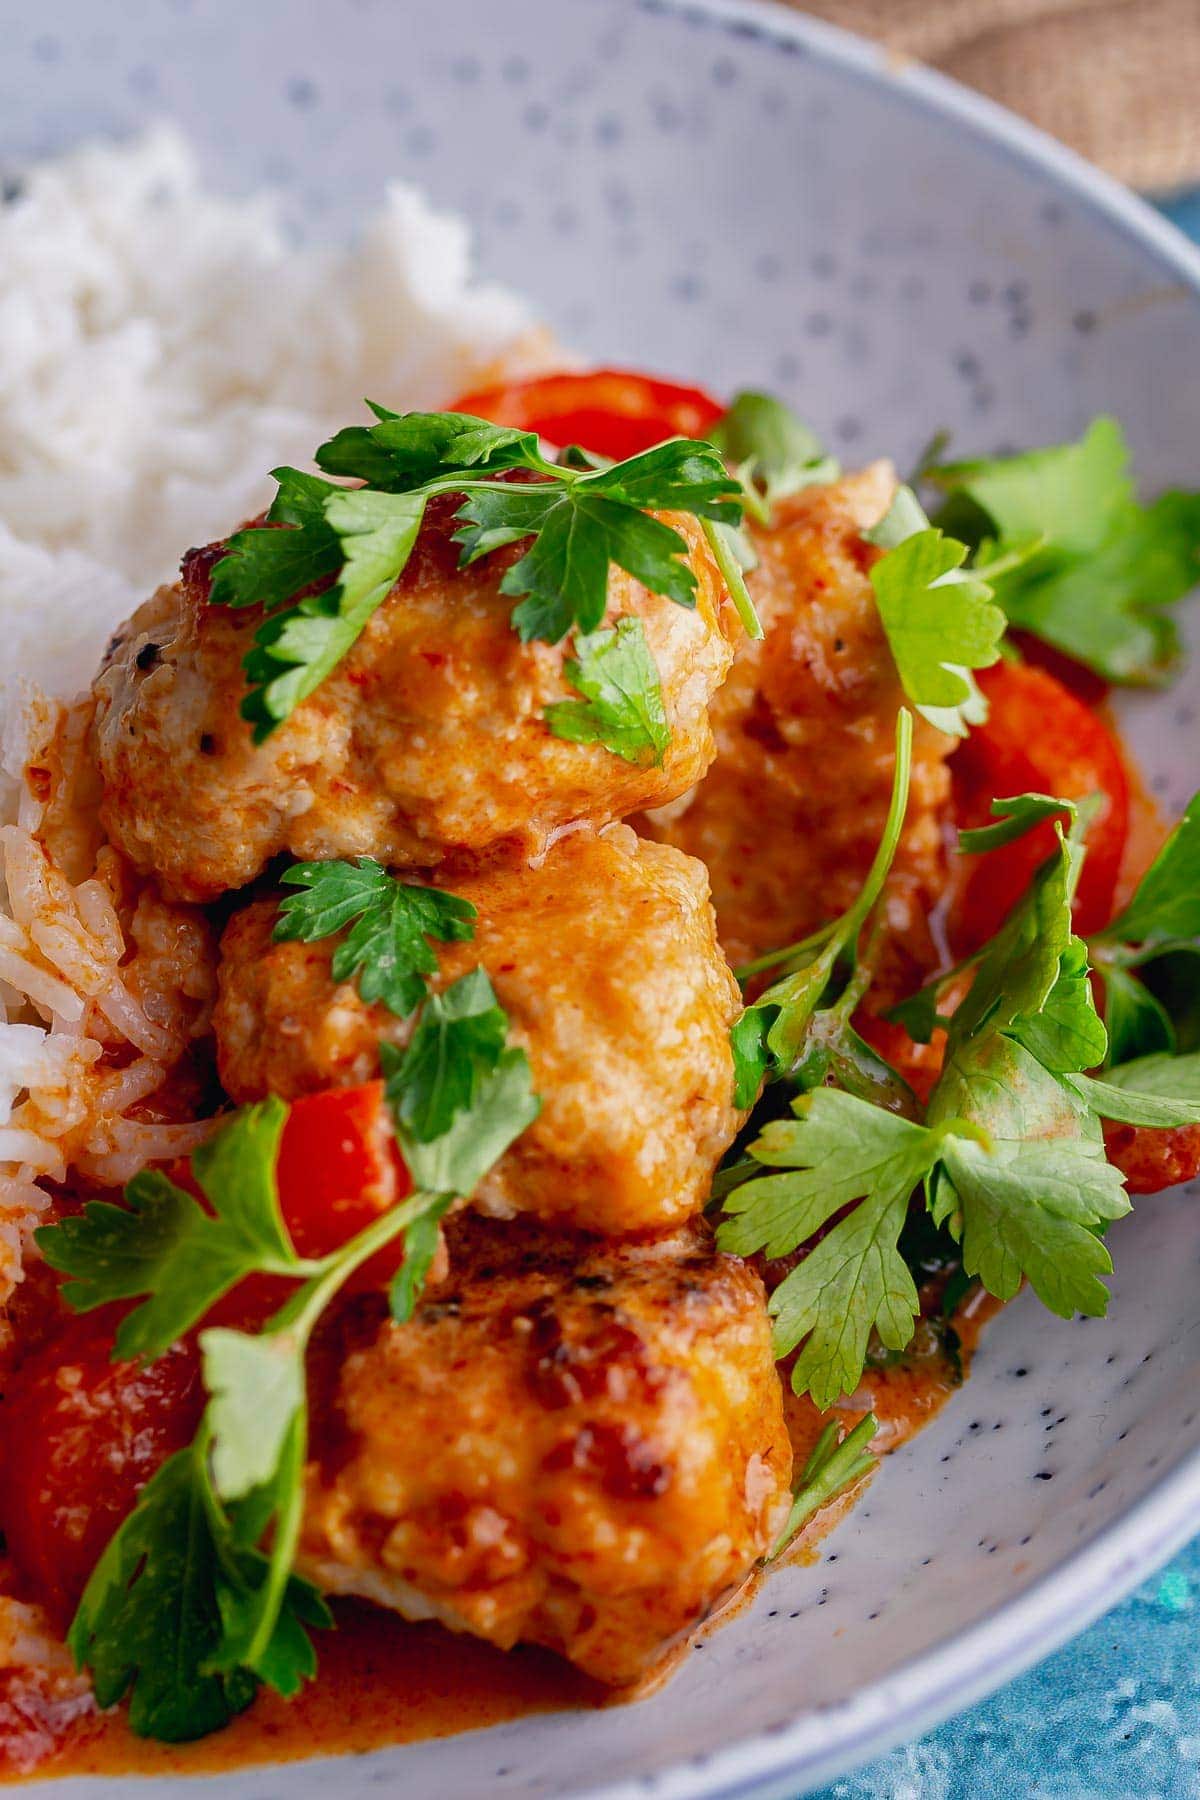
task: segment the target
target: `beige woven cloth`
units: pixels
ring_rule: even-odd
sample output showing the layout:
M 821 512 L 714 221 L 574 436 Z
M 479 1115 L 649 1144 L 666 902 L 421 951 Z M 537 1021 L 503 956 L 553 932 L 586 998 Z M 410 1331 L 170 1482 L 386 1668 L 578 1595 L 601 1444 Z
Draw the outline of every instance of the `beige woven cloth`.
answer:
M 810 0 L 802 9 L 882 42 L 898 52 L 926 61 L 1020 112 L 1132 186 L 1163 194 L 1200 180 L 1200 0 Z

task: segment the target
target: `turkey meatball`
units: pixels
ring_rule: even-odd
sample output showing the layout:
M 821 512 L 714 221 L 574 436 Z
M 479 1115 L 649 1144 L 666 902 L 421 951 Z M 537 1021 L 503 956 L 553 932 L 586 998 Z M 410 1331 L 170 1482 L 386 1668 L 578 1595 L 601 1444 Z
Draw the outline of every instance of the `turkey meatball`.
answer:
M 830 485 L 811 487 L 778 505 L 774 526 L 753 532 L 759 565 L 747 578 L 766 633 L 762 641 L 742 641 L 730 676 L 711 709 L 718 756 L 694 794 L 652 817 L 646 829 L 703 860 L 709 868 L 721 939 L 734 966 L 805 936 L 852 903 L 870 866 L 886 817 L 893 780 L 895 719 L 904 696 L 878 612 L 868 572 L 882 553 L 860 534 L 885 514 L 896 486 L 891 466 L 882 462 Z M 889 959 L 898 971 L 931 966 L 925 914 L 946 885 L 942 823 L 951 790 L 946 759 L 956 741 L 916 718 L 908 818 L 888 892 Z
M 552 1648 L 607 1685 L 636 1684 L 754 1569 L 787 1517 L 791 1460 L 761 1281 L 745 1264 L 714 1251 L 706 1229 L 694 1225 L 672 1239 L 616 1247 L 463 1216 L 450 1222 L 450 1275 L 403 1326 L 385 1319 L 385 1304 L 363 1299 L 342 1316 L 322 1351 L 325 1375 L 314 1375 L 317 1457 L 311 1468 L 300 1568 L 328 1592 L 361 1594 L 413 1618 L 434 1618 L 503 1647 L 529 1640 Z
M 438 946 L 437 989 L 482 964 L 511 1023 L 511 1040 L 526 1049 L 543 1110 L 478 1190 L 477 1203 L 502 1214 L 523 1211 L 604 1234 L 672 1227 L 705 1203 L 713 1170 L 742 1120 L 734 1105 L 729 1029 L 741 1005 L 737 988 L 716 941 L 705 871 L 698 862 L 619 826 L 570 833 L 533 866 L 512 855 L 440 881 L 478 908 L 473 941 Z M 215 1025 L 221 1082 L 240 1103 L 274 1092 L 286 1098 L 369 1079 L 377 1073 L 380 1040 L 403 1044 L 413 1028 L 380 1005 L 365 1005 L 353 984 L 331 979 L 333 941 L 274 943 L 277 901 L 257 900 L 229 921 L 222 940 Z
M 111 840 L 177 897 L 204 902 L 251 882 L 280 851 L 313 861 L 368 853 L 393 866 L 428 867 L 461 850 L 479 852 L 506 840 L 536 853 L 563 824 L 586 819 L 600 824 L 676 796 L 698 780 L 714 754 L 707 705 L 730 667 L 734 611 L 695 520 L 668 515 L 685 538 L 698 586 L 694 611 L 653 593 L 615 566 L 609 572 L 607 619 L 639 617 L 657 665 L 671 738 L 659 766 L 631 764 L 598 743 L 573 743 L 552 734 L 543 714 L 548 704 L 578 698 L 563 674 L 571 644 L 522 643 L 509 621 L 514 602 L 498 588 L 520 545 L 459 568 L 451 496 L 432 503 L 410 563 L 345 659 L 259 747 L 238 711 L 246 686 L 241 664 L 262 618 L 258 612 L 209 605 L 210 574 L 225 546 L 188 553 L 180 585 L 159 591 L 119 634 L 96 682 L 95 752 L 104 787 L 102 818 Z

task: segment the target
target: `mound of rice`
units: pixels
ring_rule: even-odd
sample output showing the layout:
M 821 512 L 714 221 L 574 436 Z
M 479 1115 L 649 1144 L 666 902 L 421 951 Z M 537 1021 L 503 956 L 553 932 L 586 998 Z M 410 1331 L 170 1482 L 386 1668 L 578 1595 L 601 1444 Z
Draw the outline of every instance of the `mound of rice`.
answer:
M 494 373 L 539 366 L 550 352 L 514 296 L 474 280 L 462 222 L 433 214 L 413 190 L 395 185 L 354 249 L 291 249 L 274 199 L 228 200 L 204 192 L 189 149 L 165 128 L 130 146 L 94 146 L 31 172 L 16 201 L 0 211 L 0 613 L 6 652 L 0 702 L 5 787 L 0 792 L 0 1317 L 52 1184 L 72 1170 L 102 1184 L 120 1184 L 145 1162 L 191 1149 L 206 1127 L 175 1123 L 154 1102 L 180 1058 L 207 1028 L 214 955 L 207 921 L 135 879 L 98 832 L 84 745 L 90 703 L 74 697 L 90 680 L 110 630 L 158 583 L 171 577 L 184 548 L 217 538 L 268 500 L 267 470 L 283 461 L 307 464 L 315 445 L 358 412 L 364 393 L 401 408 L 436 405 Z

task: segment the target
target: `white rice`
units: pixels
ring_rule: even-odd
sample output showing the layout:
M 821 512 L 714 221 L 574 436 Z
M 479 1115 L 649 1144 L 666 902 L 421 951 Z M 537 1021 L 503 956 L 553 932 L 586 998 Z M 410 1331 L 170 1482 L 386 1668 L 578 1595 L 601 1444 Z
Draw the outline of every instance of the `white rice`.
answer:
M 90 680 L 111 629 L 174 570 L 184 549 L 221 536 L 268 501 L 270 468 L 286 461 L 306 465 L 319 441 L 360 414 L 364 394 L 401 409 L 436 405 L 494 373 L 540 365 L 549 349 L 515 296 L 473 278 L 467 229 L 397 183 L 353 249 L 293 249 L 272 196 L 230 201 L 205 191 L 188 147 L 165 127 L 128 146 L 94 145 L 31 171 L 18 200 L 0 211 L 0 711 L 4 775 L 0 777 L 0 1309 L 19 1272 L 29 1233 L 48 1202 L 41 1178 L 61 1179 L 69 1167 L 107 1184 L 123 1181 L 145 1161 L 189 1149 L 202 1129 L 128 1115 L 155 1094 L 192 1039 L 206 1028 L 211 966 L 203 920 L 140 889 L 96 832 L 81 752 L 88 706 L 66 704 Z

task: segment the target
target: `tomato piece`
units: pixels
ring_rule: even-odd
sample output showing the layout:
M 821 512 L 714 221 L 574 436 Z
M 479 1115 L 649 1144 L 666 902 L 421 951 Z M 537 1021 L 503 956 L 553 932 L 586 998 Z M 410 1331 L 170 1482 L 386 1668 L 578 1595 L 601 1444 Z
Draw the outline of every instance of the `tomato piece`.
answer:
M 297 1254 L 305 1258 L 322 1258 L 338 1248 L 411 1192 L 411 1180 L 396 1145 L 380 1080 L 354 1088 L 329 1090 L 297 1099 L 291 1105 L 278 1150 L 277 1181 L 282 1215 Z M 208 1322 L 256 1327 L 281 1305 L 294 1285 L 283 1278 L 252 1276 L 212 1308 Z M 346 1292 L 386 1287 L 403 1261 L 403 1243 L 400 1239 L 372 1256 L 346 1283 Z M 172 1168 L 172 1179 L 202 1199 L 186 1162 Z
M 1191 1180 L 1200 1172 L 1200 1125 L 1193 1124 L 1171 1129 L 1137 1127 L 1113 1122 L 1105 1125 L 1105 1145 L 1108 1159 L 1125 1175 L 1129 1191 L 1135 1194 L 1151 1194 Z
M 22 1580 L 58 1623 L 66 1624 L 106 1543 L 134 1504 L 138 1493 L 165 1458 L 191 1442 L 204 1406 L 199 1354 L 191 1344 L 178 1344 L 151 1365 L 110 1361 L 115 1320 L 113 1307 L 73 1321 L 23 1362 L 7 1384 L 0 1412 L 0 1521 L 10 1554 Z
M 1025 663 L 1045 670 L 1055 677 L 1073 694 L 1090 707 L 1098 706 L 1109 694 L 1109 686 L 1103 677 L 1049 643 L 1029 633 L 1017 630 L 1011 633 L 1012 640 L 1019 650 Z
M 556 446 L 575 445 L 620 461 L 673 436 L 704 438 L 727 409 L 700 388 L 662 380 L 632 371 L 606 369 L 583 373 L 561 373 L 483 389 L 461 396 L 449 410 L 474 414 L 496 424 L 533 431 Z
M 326 1091 L 298 1099 L 292 1105 L 281 1141 L 277 1172 L 281 1209 L 297 1252 L 304 1257 L 322 1257 L 340 1246 L 412 1190 L 407 1171 L 397 1152 L 381 1080 L 355 1088 Z
M 990 706 L 988 722 L 973 729 L 951 760 L 957 824 L 963 828 L 991 823 L 990 801 L 1032 790 L 1077 799 L 1098 792 L 1102 805 L 1087 834 L 1087 852 L 1075 900 L 1075 927 L 1084 935 L 1100 930 L 1110 919 L 1129 826 L 1129 787 L 1121 750 L 1111 731 L 1094 712 L 1045 669 L 1003 662 L 981 672 L 978 679 Z M 1055 845 L 1052 822 L 1046 821 L 1017 841 L 981 856 L 966 858 L 956 910 L 955 935 L 964 951 L 974 948 L 994 934 Z
M 65 1626 L 105 1545 L 160 1462 L 192 1441 L 205 1403 L 199 1352 L 192 1336 L 148 1365 L 111 1361 L 114 1334 L 127 1305 L 112 1305 L 81 1317 L 57 1310 L 54 1291 L 41 1291 L 43 1327 L 21 1344 L 23 1356 L 0 1402 L 0 1523 L 13 1561 L 32 1594 Z M 316 1259 L 336 1249 L 411 1191 L 411 1180 L 397 1152 L 380 1080 L 364 1086 L 301 1098 L 291 1107 L 281 1140 L 278 1170 L 281 1209 L 299 1255 Z M 255 1277 L 243 1282 L 210 1312 L 206 1321 L 255 1327 L 280 1305 L 296 1284 L 282 1279 Z M 402 1241 L 379 1252 L 347 1285 L 350 1289 L 386 1286 L 404 1257 Z M 172 1167 L 172 1179 L 202 1200 L 187 1163 Z

